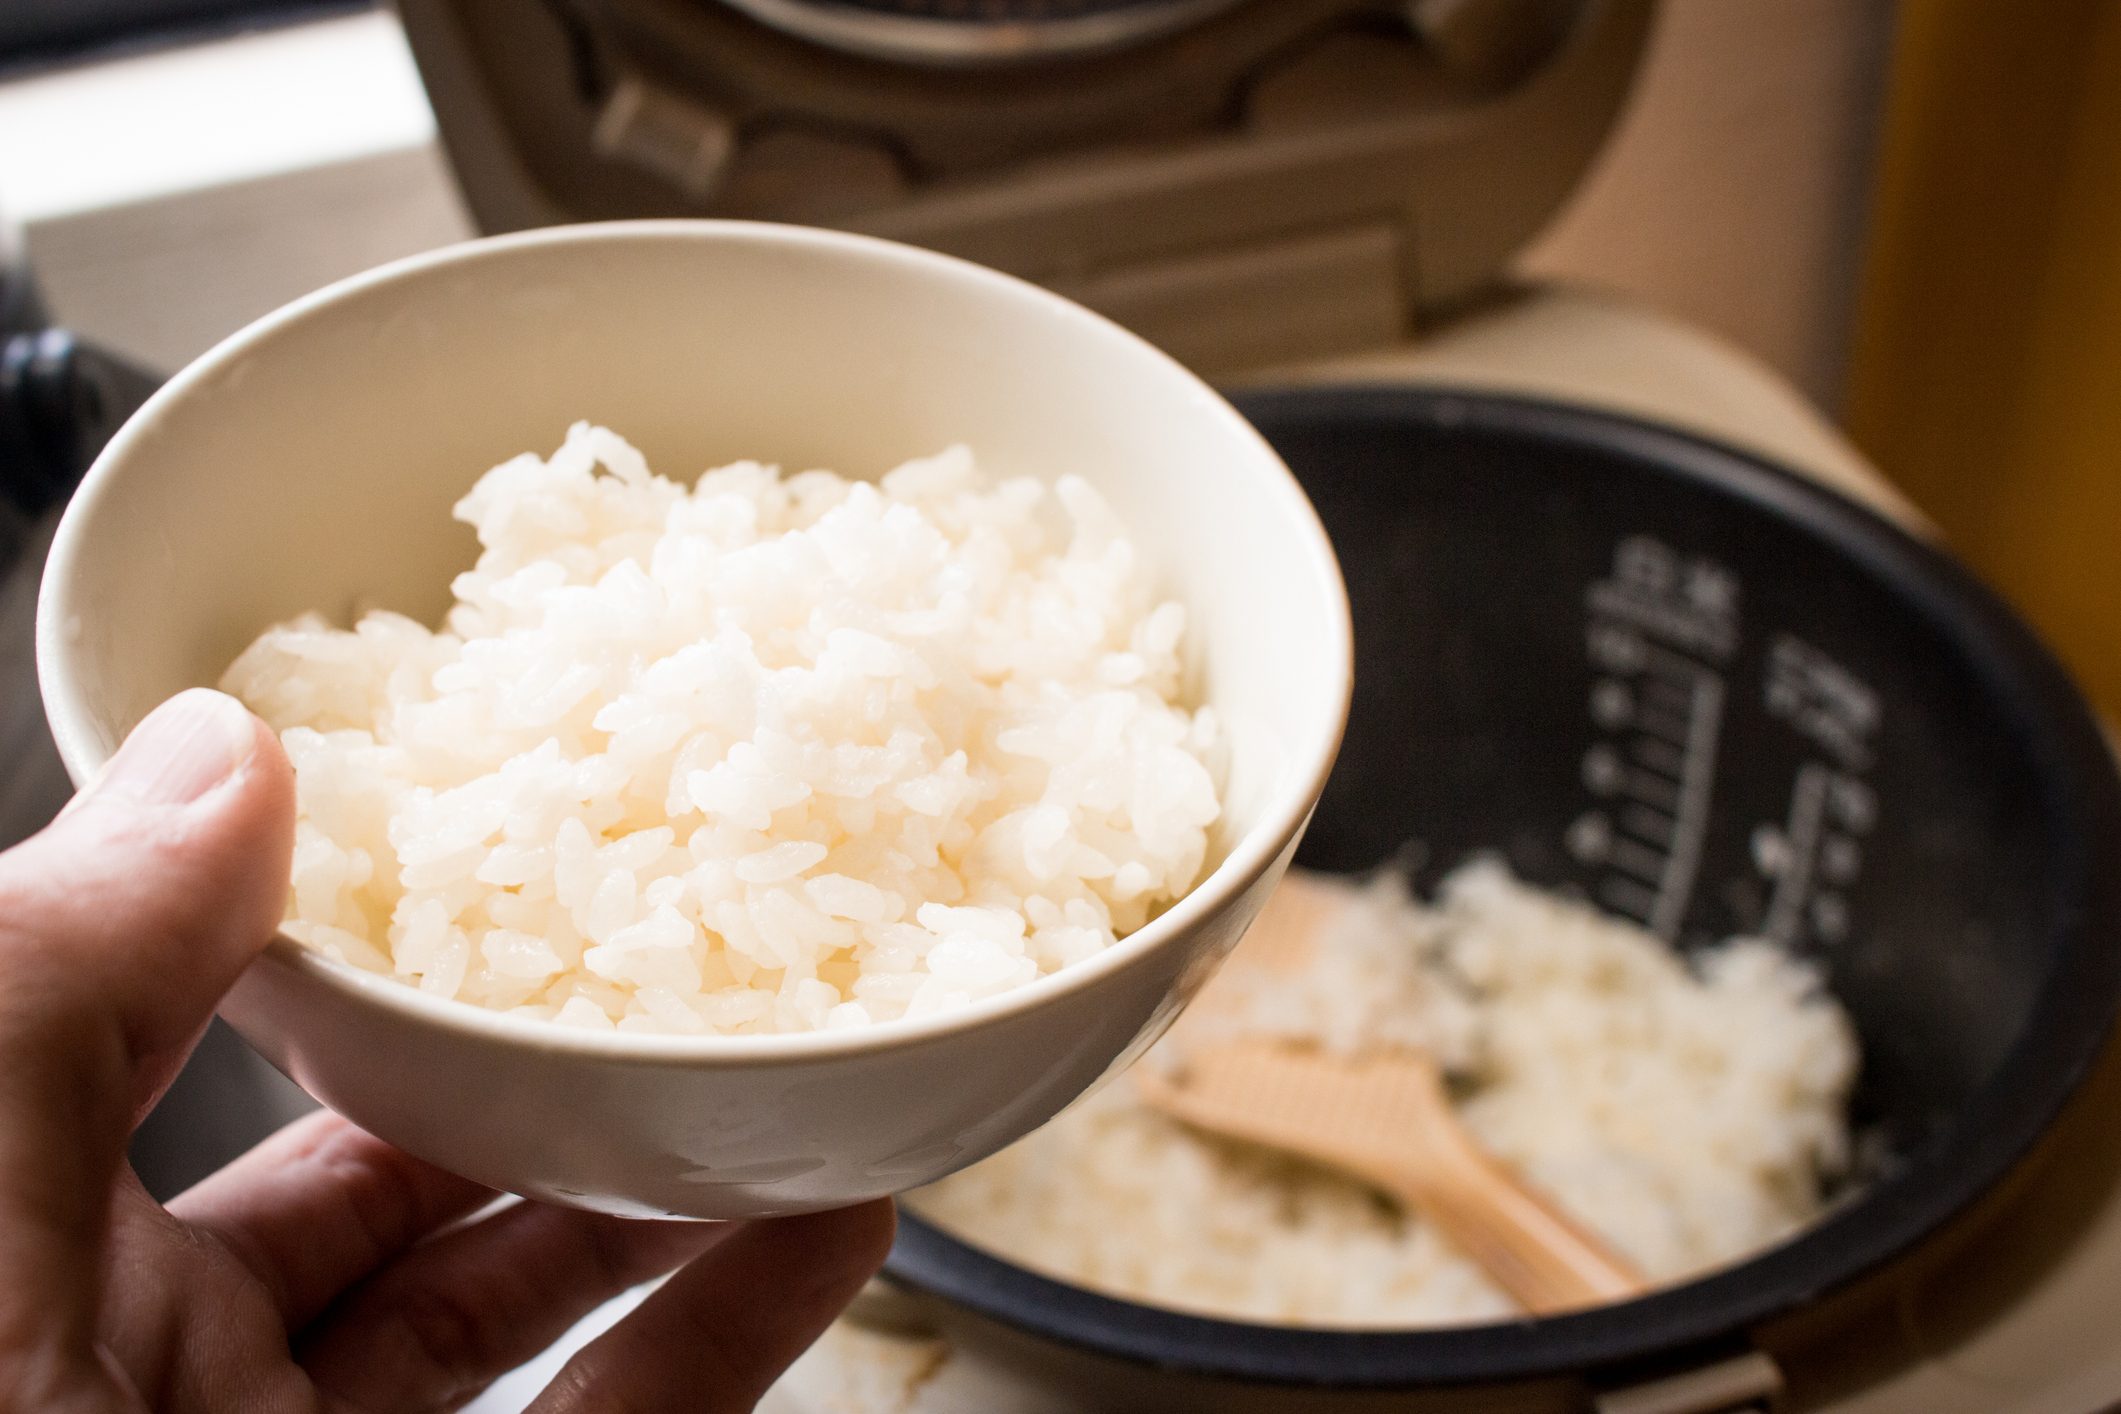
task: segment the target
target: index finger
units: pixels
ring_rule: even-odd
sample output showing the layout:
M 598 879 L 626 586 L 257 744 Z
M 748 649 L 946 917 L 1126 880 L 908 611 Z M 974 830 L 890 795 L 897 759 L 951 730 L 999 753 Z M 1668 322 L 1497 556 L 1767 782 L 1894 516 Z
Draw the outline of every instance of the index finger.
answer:
M 267 1289 L 284 1323 L 292 1330 L 305 1326 L 346 1288 L 452 1220 L 497 1197 L 493 1191 L 415 1159 L 326 1111 L 299 1119 L 168 1204 L 171 1213 L 221 1240 Z

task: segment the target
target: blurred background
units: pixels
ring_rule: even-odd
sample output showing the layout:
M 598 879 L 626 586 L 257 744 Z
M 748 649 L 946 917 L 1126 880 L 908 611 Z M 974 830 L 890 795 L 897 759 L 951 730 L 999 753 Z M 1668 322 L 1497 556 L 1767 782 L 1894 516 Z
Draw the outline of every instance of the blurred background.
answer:
M 1835 421 L 2056 644 L 2105 706 L 2121 705 L 2121 578 L 2107 563 L 2121 522 L 2121 402 L 2109 386 L 2121 366 L 2121 34 L 2121 7 L 2099 0 L 2000 5 L 1977 0 L 1669 0 L 1659 8 L 1624 108 L 1574 193 L 1510 262 L 1515 277 L 1616 291 L 1730 341 L 1772 367 Z M 473 231 L 398 20 L 344 0 L 10 0 L 0 7 L 0 211 L 17 222 L 53 313 L 80 333 L 156 368 L 171 369 L 253 316 L 327 280 Z

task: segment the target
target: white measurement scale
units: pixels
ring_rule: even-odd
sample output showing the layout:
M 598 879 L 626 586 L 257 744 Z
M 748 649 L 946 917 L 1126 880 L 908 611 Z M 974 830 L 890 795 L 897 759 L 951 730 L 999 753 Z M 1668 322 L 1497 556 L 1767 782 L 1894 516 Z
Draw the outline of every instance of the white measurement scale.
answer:
M 1876 798 L 1864 781 L 1881 715 L 1877 694 L 1848 670 L 1792 634 L 1775 634 L 1759 681 L 1732 676 L 1743 640 L 1741 582 L 1725 565 L 1638 534 L 1615 545 L 1611 572 L 1586 589 L 1586 646 L 1596 677 L 1588 700 L 1595 737 L 1582 758 L 1582 779 L 1591 804 L 1567 829 L 1565 844 L 1574 858 L 1599 872 L 1592 893 L 1602 906 L 1676 942 L 1699 883 L 1716 783 L 1720 734 L 1731 690 L 1760 691 L 1768 713 L 1793 725 L 1816 753 L 1796 767 L 1785 819 L 1755 827 L 1751 839 L 1753 864 L 1770 891 L 1759 933 L 1788 945 L 1838 943 L 1851 925 L 1844 890 L 1861 874 L 1861 839 L 1876 823 Z

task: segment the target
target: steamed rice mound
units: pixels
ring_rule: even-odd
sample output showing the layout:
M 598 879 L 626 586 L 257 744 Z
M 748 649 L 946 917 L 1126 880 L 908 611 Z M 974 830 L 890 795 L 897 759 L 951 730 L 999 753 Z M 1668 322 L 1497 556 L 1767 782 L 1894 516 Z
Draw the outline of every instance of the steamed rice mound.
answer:
M 1244 944 L 1143 1066 L 1178 1067 L 1188 1048 L 1256 1035 L 1310 1043 L 1337 1054 L 1424 1049 L 1447 1068 L 1462 1121 L 1479 1140 L 1662 1285 L 1750 1256 L 1818 1220 L 1828 1183 L 1851 1162 L 1847 1104 L 1860 1059 L 1852 1025 L 1814 967 L 1765 939 L 1736 939 L 1687 958 L 1641 927 L 1520 882 L 1499 862 L 1481 859 L 1457 869 L 1425 904 L 1392 872 L 1363 885 L 1318 936 L 1316 954 L 1296 975 L 1251 964 Z M 1263 1149 L 1223 1141 L 1153 1112 L 1123 1077 L 999 1154 L 907 1197 L 908 1206 L 974 1244 L 1061 1279 L 1150 1304 L 1271 1323 L 1349 1327 L 1416 1327 L 1515 1318 L 1514 1301 L 1430 1224 L 1353 1181 Z
M 983 482 L 964 448 L 906 464 L 874 483 L 743 462 L 706 473 L 692 489 L 651 473 L 640 453 L 612 432 L 578 423 L 550 460 L 526 454 L 490 470 L 455 508 L 483 546 L 439 632 L 393 612 L 368 612 L 348 631 L 314 614 L 268 630 L 234 662 L 221 683 L 276 727 L 295 766 L 300 809 L 287 933 L 332 957 L 464 1002 L 596 1029 L 737 1035 L 833 1028 L 934 1013 L 1009 990 L 1108 948 L 1196 881 L 1218 811 L 1213 715 L 1182 705 L 1184 609 L 1166 599 L 1106 504 L 1084 480 Z

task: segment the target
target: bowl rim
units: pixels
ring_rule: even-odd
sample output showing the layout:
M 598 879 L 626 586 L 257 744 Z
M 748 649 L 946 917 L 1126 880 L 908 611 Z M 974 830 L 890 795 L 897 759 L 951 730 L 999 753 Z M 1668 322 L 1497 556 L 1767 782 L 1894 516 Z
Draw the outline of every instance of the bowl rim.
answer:
M 1873 1274 L 1964 1214 L 2026 1159 L 2083 1084 L 2110 1040 L 2121 994 L 2121 774 L 2104 730 L 2060 663 L 2024 623 L 1955 559 L 1868 507 L 1757 452 L 1628 415 L 1549 399 L 1436 384 L 1352 384 L 1256 387 L 1234 398 L 1248 414 L 1356 420 L 1363 425 L 1471 428 L 1536 443 L 1591 449 L 1704 488 L 1796 525 L 1908 593 L 1917 616 L 1952 622 L 1966 661 L 2029 732 L 2021 748 L 2045 772 L 2050 808 L 2079 841 L 2075 856 L 2057 865 L 2074 908 L 2020 1037 L 1951 1123 L 1892 1173 L 1792 1237 L 1751 1257 L 1632 1300 L 1559 1316 L 1425 1329 L 1306 1328 L 1230 1320 L 1124 1300 L 1036 1273 L 956 1238 L 905 1207 L 885 1273 L 890 1279 L 1003 1326 L 1092 1355 L 1199 1377 L 1272 1385 L 1384 1390 L 1488 1384 L 1639 1367 L 1641 1362 L 1729 1353 L 1745 1332 Z
M 1353 685 L 1352 617 L 1336 554 L 1307 495 L 1279 455 L 1223 395 L 1160 349 L 1122 326 L 1050 290 L 972 261 L 873 236 L 770 222 L 667 218 L 571 224 L 464 241 L 387 263 L 330 284 L 270 312 L 227 337 L 178 372 L 129 419 L 97 458 L 60 519 L 40 585 L 34 634 L 40 689 L 62 761 L 77 787 L 93 779 L 104 763 L 65 625 L 74 612 L 71 581 L 97 510 L 119 473 L 172 407 L 286 330 L 323 317 L 375 289 L 434 278 L 455 269 L 549 247 L 599 248 L 638 243 L 694 244 L 706 255 L 732 245 L 806 252 L 823 259 L 890 267 L 983 290 L 991 301 L 1016 303 L 1028 318 L 1053 319 L 1174 375 L 1225 426 L 1235 447 L 1250 451 L 1262 483 L 1327 605 L 1326 620 L 1316 625 L 1330 668 L 1317 710 L 1327 729 L 1294 747 L 1257 820 L 1233 841 L 1224 859 L 1156 917 L 1102 952 L 1005 993 L 931 1016 L 877 1022 L 843 1030 L 737 1036 L 591 1031 L 431 996 L 404 982 L 334 960 L 278 933 L 255 962 L 405 1020 L 506 1046 L 622 1064 L 734 1067 L 815 1060 L 915 1046 L 992 1026 L 1134 967 L 1193 931 L 1254 884 L 1304 828 L 1344 736 Z

